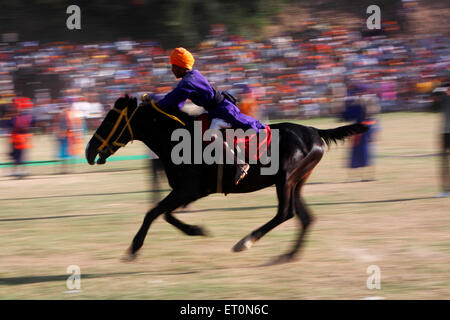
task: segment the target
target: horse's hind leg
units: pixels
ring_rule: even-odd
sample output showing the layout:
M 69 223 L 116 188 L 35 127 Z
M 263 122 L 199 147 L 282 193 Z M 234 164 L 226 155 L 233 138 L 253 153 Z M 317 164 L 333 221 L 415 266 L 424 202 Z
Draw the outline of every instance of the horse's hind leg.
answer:
M 186 224 L 178 219 L 171 214 L 173 213 L 166 213 L 164 217 L 166 221 L 177 228 L 184 233 L 191 236 L 207 236 L 208 232 L 203 228 L 199 226 Z
M 293 211 L 294 209 L 290 200 L 292 192 L 291 191 L 292 188 L 284 182 L 277 184 L 277 193 L 279 202 L 278 207 L 277 214 L 268 222 L 259 228 L 255 230 L 235 244 L 232 250 L 236 252 L 243 251 L 248 249 L 257 241 L 261 238 L 268 232 L 293 216 Z
M 308 155 L 304 160 L 304 164 L 296 170 L 288 177 L 288 181 L 298 181 L 293 190 L 292 201 L 294 201 L 296 215 L 298 216 L 302 225 L 299 235 L 293 249 L 289 252 L 278 257 L 271 264 L 275 264 L 288 262 L 294 259 L 303 242 L 304 237 L 308 228 L 312 221 L 312 217 L 300 196 L 301 190 L 304 184 L 309 177 L 312 171 L 322 158 L 323 153 L 323 149 L 313 147 L 312 151 Z
M 296 186 L 292 198 L 295 208 L 295 212 L 298 218 L 300 219 L 301 227 L 300 233 L 293 248 L 292 247 L 291 251 L 276 258 L 273 262 L 268 264 L 277 264 L 291 261 L 295 259 L 297 254 L 303 243 L 304 238 L 309 227 L 313 221 L 313 217 L 307 207 L 302 198 L 300 194 L 303 186 L 307 178 L 305 178 Z
M 295 200 L 296 209 L 295 211 L 300 220 L 302 225 L 302 229 L 292 250 L 287 254 L 293 258 L 297 253 L 303 243 L 304 238 L 309 227 L 312 223 L 314 219 L 303 200 L 300 194 L 301 186 L 300 186 L 299 190 L 296 195 Z

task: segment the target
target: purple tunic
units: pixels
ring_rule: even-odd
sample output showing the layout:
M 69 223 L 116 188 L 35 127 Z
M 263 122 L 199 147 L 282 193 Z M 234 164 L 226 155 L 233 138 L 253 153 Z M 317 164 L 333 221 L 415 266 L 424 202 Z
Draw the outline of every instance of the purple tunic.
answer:
M 219 104 L 213 107 L 205 107 L 211 105 L 214 99 L 214 92 L 212 86 L 200 72 L 196 70 L 192 70 L 187 72 L 185 76 L 181 79 L 176 87 L 158 102 L 162 107 L 175 107 L 182 108 L 186 100 L 189 99 L 195 104 L 206 108 L 211 118 L 220 118 L 231 124 L 235 128 L 240 128 L 244 130 L 252 129 L 256 132 L 265 127 L 265 126 L 255 119 L 240 112 L 239 108 L 227 99 L 225 99 Z

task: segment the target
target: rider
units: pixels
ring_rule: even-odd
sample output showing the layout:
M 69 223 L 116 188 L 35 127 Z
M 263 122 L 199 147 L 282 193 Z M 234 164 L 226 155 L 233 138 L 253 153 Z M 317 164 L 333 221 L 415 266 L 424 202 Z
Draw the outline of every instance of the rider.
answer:
M 180 47 L 175 49 L 170 56 L 170 62 L 172 66 L 172 71 L 177 79 L 181 78 L 177 86 L 163 98 L 158 101 L 159 106 L 168 108 L 175 107 L 182 108 L 186 100 L 189 99 L 196 105 L 204 107 L 212 119 L 211 125 L 210 129 L 218 129 L 234 127 L 244 129 L 242 130 L 253 129 L 256 133 L 260 130 L 266 127 L 255 119 L 240 112 L 239 108 L 235 104 L 235 99 L 226 92 L 220 92 L 214 89 L 202 74 L 198 71 L 192 69 L 195 60 L 191 53 L 185 49 Z M 236 175 L 234 180 L 236 185 L 246 176 L 250 165 L 241 160 L 237 162 L 237 168 Z M 226 142 L 224 142 L 225 147 L 234 154 Z

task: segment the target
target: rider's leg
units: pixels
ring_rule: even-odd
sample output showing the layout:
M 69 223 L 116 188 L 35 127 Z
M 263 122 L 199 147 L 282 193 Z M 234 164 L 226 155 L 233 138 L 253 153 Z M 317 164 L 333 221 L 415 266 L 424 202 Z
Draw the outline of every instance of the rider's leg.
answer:
M 237 169 L 234 181 L 237 186 L 239 183 L 247 174 L 250 166 L 244 160 L 239 158 L 236 154 L 233 148 L 224 140 L 223 142 L 226 154 L 232 155 Z M 212 118 L 210 129 L 222 129 L 231 128 L 231 124 L 230 124 L 223 120 L 219 118 Z M 213 137 L 214 140 L 214 134 Z
M 246 176 L 250 167 L 245 161 L 236 155 L 236 153 L 232 147 L 231 148 L 225 140 L 224 142 L 224 146 L 227 153 L 231 154 L 233 158 L 236 165 L 236 172 L 234 180 L 236 186 L 237 185 L 238 185 L 242 179 Z M 236 146 L 237 150 L 240 146 Z

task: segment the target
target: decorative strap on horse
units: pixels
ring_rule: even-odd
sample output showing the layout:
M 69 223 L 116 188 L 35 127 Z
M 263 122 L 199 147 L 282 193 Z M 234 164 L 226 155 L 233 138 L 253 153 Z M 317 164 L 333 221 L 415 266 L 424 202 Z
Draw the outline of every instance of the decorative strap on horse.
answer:
M 216 191 L 218 193 L 222 193 L 223 191 L 223 164 L 218 164 L 217 176 Z
M 114 125 L 112 129 L 109 133 L 106 139 L 95 133 L 95 137 L 101 141 L 102 143 L 97 149 L 98 152 L 102 152 L 102 150 L 106 147 L 112 155 L 114 153 L 109 144 L 111 139 L 117 130 L 123 118 L 125 120 L 125 124 L 116 139 L 112 143 L 112 145 L 123 147 L 126 145 L 118 141 L 127 127 L 129 131 L 131 138 L 130 140 L 133 141 L 134 137 L 133 131 L 130 123 L 136 112 L 141 105 L 138 105 L 128 119 L 128 106 L 121 110 L 117 108 L 111 109 L 119 113 L 119 116 Z M 183 122 L 177 117 L 173 115 L 169 114 L 158 108 L 154 101 L 150 99 L 150 104 L 153 108 L 159 112 L 180 123 L 185 127 L 185 123 Z M 146 100 L 143 95 L 143 100 Z
M 118 142 L 123 133 L 126 128 L 128 128 L 131 137 L 131 141 L 135 140 L 132 128 L 130 122 L 134 116 L 139 107 L 138 105 L 128 119 L 128 107 L 126 107 L 122 110 L 115 108 L 112 109 L 120 114 L 113 127 L 106 139 L 105 139 L 96 133 L 95 136 L 103 143 L 98 147 L 97 151 L 100 152 L 107 146 L 112 155 L 115 152 L 108 146 L 110 140 L 118 128 L 119 125 L 123 118 L 125 119 L 125 124 L 121 131 L 113 143 L 113 145 L 122 147 L 125 146 L 123 143 Z

